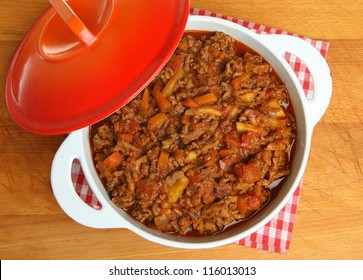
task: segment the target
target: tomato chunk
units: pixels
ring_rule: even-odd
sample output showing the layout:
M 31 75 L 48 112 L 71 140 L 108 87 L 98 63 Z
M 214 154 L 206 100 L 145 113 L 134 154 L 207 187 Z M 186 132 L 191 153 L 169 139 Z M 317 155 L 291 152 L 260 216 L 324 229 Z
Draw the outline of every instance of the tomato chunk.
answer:
M 238 208 L 240 213 L 247 213 L 251 211 L 258 210 L 261 206 L 261 202 L 260 198 L 252 194 L 250 194 L 248 195 L 242 196 L 238 198 L 237 205 Z

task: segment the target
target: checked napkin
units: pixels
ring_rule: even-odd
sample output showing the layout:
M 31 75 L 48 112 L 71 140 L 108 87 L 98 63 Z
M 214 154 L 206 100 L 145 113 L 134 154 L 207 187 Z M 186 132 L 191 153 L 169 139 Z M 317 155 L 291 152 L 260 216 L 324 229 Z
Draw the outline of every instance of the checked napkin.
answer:
M 280 253 L 285 253 L 289 248 L 294 223 L 302 185 L 302 179 L 295 192 L 284 208 L 268 223 L 254 233 L 236 242 L 236 244 Z M 285 34 L 293 36 L 298 36 L 311 44 L 326 58 L 329 46 L 329 42 L 315 40 L 289 33 L 285 31 L 269 27 L 256 23 L 244 21 L 207 11 L 202 10 L 195 8 L 190 8 L 190 14 L 195 15 L 209 16 L 221 18 L 237 23 L 259 34 Z M 75 189 L 78 194 L 83 201 L 95 209 L 100 209 L 101 206 L 96 197 L 95 197 L 86 180 L 78 160 L 75 160 L 72 167 L 72 178 Z M 302 61 L 292 54 L 286 52 L 285 58 L 295 72 L 303 88 L 308 99 L 313 96 L 313 83 L 308 70 Z

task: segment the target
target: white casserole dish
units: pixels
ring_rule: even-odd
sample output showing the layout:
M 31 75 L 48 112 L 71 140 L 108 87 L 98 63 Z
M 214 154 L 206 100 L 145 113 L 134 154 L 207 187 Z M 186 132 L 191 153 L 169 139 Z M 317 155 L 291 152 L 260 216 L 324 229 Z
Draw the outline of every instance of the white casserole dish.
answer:
M 263 56 L 273 67 L 288 88 L 295 112 L 298 138 L 295 144 L 296 148 L 290 174 L 276 197 L 251 219 L 232 229 L 213 236 L 203 237 L 181 237 L 164 234 L 151 229 L 141 224 L 111 202 L 107 193 L 93 165 L 89 140 L 89 126 L 70 133 L 57 152 L 54 159 L 51 172 L 51 181 L 54 194 L 62 209 L 75 221 L 86 226 L 96 228 L 126 228 L 153 242 L 173 247 L 193 249 L 215 247 L 231 243 L 243 238 L 259 229 L 272 219 L 285 205 L 292 196 L 302 178 L 308 159 L 313 129 L 328 107 L 332 92 L 332 82 L 329 68 L 325 60 L 315 48 L 301 39 L 286 35 L 259 35 L 239 25 L 229 21 L 212 17 L 200 16 L 189 16 L 186 30 L 221 31 L 242 42 Z M 79 159 L 86 178 L 92 190 L 102 205 L 100 210 L 93 209 L 84 203 L 76 193 L 71 178 L 71 169 L 74 159 Z M 314 95 L 311 100 L 307 100 L 301 85 L 292 69 L 284 58 L 285 52 L 290 52 L 298 57 L 307 65 L 314 83 Z

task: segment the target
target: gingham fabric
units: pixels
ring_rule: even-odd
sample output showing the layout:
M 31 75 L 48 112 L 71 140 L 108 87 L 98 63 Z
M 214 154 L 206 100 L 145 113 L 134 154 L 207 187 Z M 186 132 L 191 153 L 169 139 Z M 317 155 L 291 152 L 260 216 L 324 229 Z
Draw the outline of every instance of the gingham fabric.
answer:
M 280 253 L 285 253 L 289 248 L 294 223 L 302 185 L 302 179 L 295 192 L 284 208 L 268 223 L 254 233 L 236 242 L 236 244 Z M 314 40 L 300 36 L 281 30 L 269 27 L 259 24 L 233 18 L 219 14 L 194 8 L 190 8 L 190 14 L 195 15 L 209 16 L 221 18 L 232 21 L 260 34 L 285 34 L 293 36 L 297 36 L 307 41 L 320 51 L 323 57 L 326 58 L 329 46 L 329 42 Z M 98 209 L 102 207 L 94 195 L 87 182 L 81 168 L 78 160 L 75 160 L 72 167 L 72 178 L 76 191 L 82 200 L 93 208 Z M 302 61 L 292 54 L 286 52 L 285 58 L 295 72 L 305 92 L 307 98 L 311 98 L 313 94 L 313 83 L 308 70 Z

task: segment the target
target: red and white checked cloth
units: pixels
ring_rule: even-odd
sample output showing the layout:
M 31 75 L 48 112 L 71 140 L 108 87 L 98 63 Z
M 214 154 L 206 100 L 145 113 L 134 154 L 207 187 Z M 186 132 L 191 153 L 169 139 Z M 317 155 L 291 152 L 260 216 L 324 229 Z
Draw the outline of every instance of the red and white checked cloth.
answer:
M 254 233 L 235 243 L 237 244 L 251 247 L 275 252 L 284 253 L 289 249 L 290 242 L 302 185 L 301 181 L 293 196 L 282 210 L 268 223 Z M 72 169 L 72 178 L 76 191 L 84 202 L 96 209 L 100 209 L 101 206 L 96 197 L 95 197 L 86 180 L 78 160 L 75 160 Z M 194 8 L 190 8 L 190 14 L 194 15 L 211 16 L 226 19 L 241 25 L 259 34 L 285 34 L 293 36 L 298 36 L 285 31 L 269 27 L 259 24 L 236 19 L 219 14 Z M 313 83 L 308 70 L 301 60 L 292 54 L 286 52 L 285 58 L 294 70 L 302 85 L 307 98 L 311 98 L 313 94 Z M 326 58 L 329 46 L 328 42 L 310 39 L 305 37 L 299 36 L 299 37 L 310 43 Z

